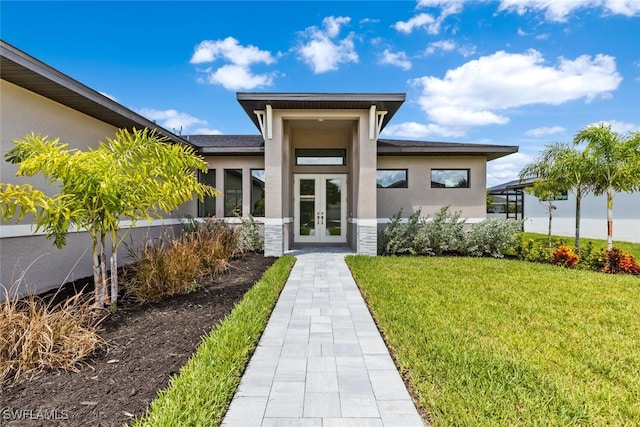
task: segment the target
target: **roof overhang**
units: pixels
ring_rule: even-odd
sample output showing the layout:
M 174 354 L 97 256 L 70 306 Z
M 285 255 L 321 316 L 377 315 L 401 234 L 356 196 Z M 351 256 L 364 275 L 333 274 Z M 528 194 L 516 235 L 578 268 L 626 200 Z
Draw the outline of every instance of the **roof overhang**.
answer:
M 284 93 L 280 92 L 274 93 L 261 93 L 239 92 L 236 99 L 259 130 L 261 129 L 259 120 L 254 111 L 265 110 L 268 104 L 273 109 L 302 110 L 368 110 L 374 105 L 378 111 L 387 111 L 382 120 L 381 127 L 382 130 L 398 110 L 405 100 L 407 94 L 401 93 Z
M 440 156 L 454 156 L 477 155 L 486 156 L 487 160 L 490 161 L 518 152 L 519 146 L 513 146 L 492 145 L 484 144 L 450 143 L 393 140 L 380 138 L 378 141 L 377 154 L 383 156 L 407 156 L 416 155 L 423 156 L 427 155 Z
M 2 79 L 63 105 L 101 121 L 119 128 L 143 128 L 156 129 L 162 135 L 175 142 L 191 145 L 187 140 L 159 126 L 155 123 L 81 83 L 38 60 L 0 39 L 0 75 Z

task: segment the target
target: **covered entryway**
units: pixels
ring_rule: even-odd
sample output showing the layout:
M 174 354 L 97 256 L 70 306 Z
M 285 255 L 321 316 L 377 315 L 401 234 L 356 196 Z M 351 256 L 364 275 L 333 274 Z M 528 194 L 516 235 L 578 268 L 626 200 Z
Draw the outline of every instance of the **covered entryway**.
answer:
M 294 243 L 346 243 L 347 239 L 346 217 L 347 195 L 347 176 L 343 174 L 296 174 L 294 184 Z

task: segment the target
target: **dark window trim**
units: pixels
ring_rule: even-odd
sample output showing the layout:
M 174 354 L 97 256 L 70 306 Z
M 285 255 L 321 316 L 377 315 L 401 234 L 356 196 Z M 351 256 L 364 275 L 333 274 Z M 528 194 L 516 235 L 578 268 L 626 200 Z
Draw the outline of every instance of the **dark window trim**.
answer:
M 471 177 L 470 168 L 431 168 L 429 177 L 430 181 L 430 185 L 432 189 L 471 189 Z M 434 182 L 432 178 L 433 174 L 433 171 L 467 171 L 467 187 L 460 187 L 456 186 L 454 187 L 438 186 L 434 186 Z
M 263 217 L 267 214 L 264 211 L 264 205 L 263 208 L 263 214 L 260 216 L 256 215 L 256 212 L 253 205 L 251 206 L 250 207 L 250 214 L 255 217 Z M 250 171 L 250 177 L 252 181 L 253 179 L 253 172 L 256 171 L 261 171 L 266 172 L 265 168 L 251 168 Z M 254 187 L 252 182 L 251 182 L 249 198 L 250 196 L 250 202 L 253 203 L 253 189 Z M 266 188 L 266 178 L 263 183 Z M 266 198 L 262 197 L 263 201 Z M 265 188 L 263 188 L 263 193 L 265 190 Z
M 223 177 L 224 181 L 224 188 L 223 192 L 224 198 L 224 217 L 232 217 L 236 215 L 227 209 L 227 191 L 232 191 L 228 189 L 227 178 L 229 172 L 240 172 L 240 176 L 241 188 L 239 189 L 241 197 L 240 198 L 240 213 L 241 217 L 244 213 L 242 212 L 244 199 L 243 188 L 244 187 L 243 178 L 244 170 L 241 168 L 225 168 Z M 236 210 L 238 205 L 236 203 Z M 237 189 L 233 191 L 238 191 Z
M 347 150 L 344 148 L 296 148 L 294 153 L 295 157 L 295 166 L 345 166 L 347 163 L 346 155 L 347 157 Z M 330 163 L 323 163 L 309 164 L 299 163 L 299 158 L 303 157 L 326 158 L 331 158 L 342 157 L 342 164 Z M 303 152 L 308 152 L 310 155 L 302 155 Z M 316 154 L 311 155 L 314 151 Z
M 212 196 L 205 196 L 205 198 L 202 202 L 198 200 L 197 213 L 198 217 L 201 218 L 206 217 L 205 212 L 205 205 L 206 201 L 210 199 L 213 204 L 213 215 L 210 216 L 216 216 L 217 203 L 216 202 L 216 197 Z M 206 173 L 207 175 L 212 173 L 213 179 L 213 184 L 208 184 L 215 188 L 216 188 L 216 168 L 209 168 Z M 205 175 L 202 171 L 198 170 L 198 182 L 203 183 L 203 176 Z
M 405 173 L 405 185 L 401 187 L 397 187 L 392 186 L 386 187 L 377 187 L 377 178 L 376 181 L 376 188 L 379 189 L 407 189 L 409 188 L 409 184 L 408 180 L 409 180 L 408 168 L 386 168 L 382 169 L 377 169 L 376 172 L 381 171 L 404 171 Z

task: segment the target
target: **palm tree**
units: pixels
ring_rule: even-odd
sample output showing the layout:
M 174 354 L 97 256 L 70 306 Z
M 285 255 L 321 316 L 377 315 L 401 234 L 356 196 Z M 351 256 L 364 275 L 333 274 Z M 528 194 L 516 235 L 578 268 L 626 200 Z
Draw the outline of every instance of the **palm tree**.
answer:
M 631 192 L 640 190 L 640 132 L 636 131 L 624 136 L 612 130 L 611 126 L 603 123 L 586 126 L 576 134 L 573 141 L 576 145 L 586 141 L 585 155 L 593 165 L 593 172 L 594 194 L 599 195 L 606 194 L 607 200 L 607 248 L 611 249 L 613 245 L 613 197 L 620 192 Z
M 520 173 L 520 180 L 531 178 L 536 178 L 537 184 L 530 192 L 542 200 L 549 200 L 547 208 L 549 212 L 549 229 L 551 225 L 552 211 L 555 207 L 552 202 L 554 196 L 561 192 L 570 191 L 574 193 L 576 198 L 575 239 L 576 252 L 580 252 L 580 234 L 581 198 L 593 190 L 592 175 L 593 164 L 586 156 L 567 143 L 556 142 L 547 145 L 538 158 L 524 167 Z M 541 180 L 545 182 L 545 188 L 541 187 Z

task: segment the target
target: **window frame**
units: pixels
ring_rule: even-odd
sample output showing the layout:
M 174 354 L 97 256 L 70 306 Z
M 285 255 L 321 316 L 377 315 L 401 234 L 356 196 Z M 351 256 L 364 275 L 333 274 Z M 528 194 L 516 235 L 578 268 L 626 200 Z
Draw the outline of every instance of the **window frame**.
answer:
M 238 214 L 237 210 L 239 205 L 240 210 L 239 214 L 242 216 L 243 214 L 243 196 L 244 198 L 243 189 L 243 172 L 244 172 L 242 168 L 231 168 L 227 169 L 224 169 L 224 188 L 223 193 L 224 201 L 224 217 L 233 217 Z M 240 188 L 238 189 L 230 190 L 229 187 L 228 174 L 231 172 L 240 172 Z M 230 198 L 228 195 L 228 191 L 234 191 L 235 195 L 234 199 L 236 202 L 233 209 L 228 209 L 228 203 Z M 241 201 L 238 205 L 238 199 Z M 238 192 L 240 197 L 238 198 Z
M 376 188 L 379 189 L 408 189 L 409 187 L 409 179 L 408 168 L 384 168 L 382 169 L 377 169 L 376 172 Z M 398 172 L 402 171 L 405 173 L 404 186 L 398 187 L 400 186 L 378 186 L 378 175 L 377 177 L 378 172 L 384 172 L 387 171 L 398 171 Z
M 471 168 L 431 168 L 429 173 L 430 185 L 431 189 L 471 189 Z M 467 178 L 466 181 L 467 186 L 447 186 L 445 182 L 445 186 L 434 186 L 433 173 L 435 171 L 466 171 Z
M 255 217 L 262 218 L 260 217 L 265 217 L 266 214 L 264 206 L 264 201 L 262 208 L 262 215 L 256 215 L 257 211 L 254 208 L 254 192 L 253 194 L 254 188 L 253 184 L 254 174 L 253 176 L 254 171 L 261 171 L 266 174 L 265 168 L 251 168 L 250 171 L 251 184 L 250 187 L 250 199 L 251 203 L 250 208 L 250 214 Z M 262 198 L 257 200 L 265 200 L 266 178 L 263 182 L 262 193 Z
M 346 148 L 295 148 L 294 153 L 296 166 L 345 166 L 347 163 L 347 152 Z M 308 163 L 300 162 L 300 158 L 313 158 L 317 159 L 328 158 L 338 158 L 341 157 L 342 161 L 341 163 Z M 302 152 L 309 152 L 310 154 L 313 152 L 319 153 L 319 155 L 310 155 L 306 156 L 302 155 Z M 335 155 L 330 155 L 331 153 L 335 153 Z M 323 151 L 326 155 L 322 155 Z
M 216 211 L 217 205 L 215 196 L 210 196 L 206 195 L 203 201 L 198 200 L 197 207 L 197 214 L 199 218 L 204 218 L 212 216 L 216 216 Z M 215 168 L 211 169 L 208 169 L 206 173 L 201 172 L 203 171 L 198 170 L 198 182 L 206 184 L 216 188 L 216 169 Z M 207 211 L 206 206 L 207 202 L 212 203 L 213 207 L 212 214 L 207 216 Z M 203 181 L 203 176 L 209 176 L 210 173 L 213 178 L 213 183 Z

